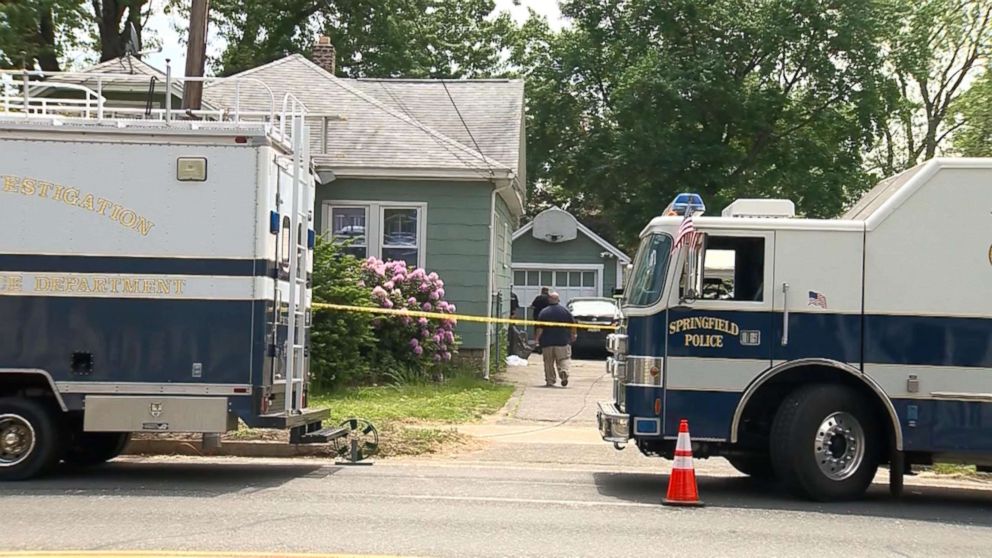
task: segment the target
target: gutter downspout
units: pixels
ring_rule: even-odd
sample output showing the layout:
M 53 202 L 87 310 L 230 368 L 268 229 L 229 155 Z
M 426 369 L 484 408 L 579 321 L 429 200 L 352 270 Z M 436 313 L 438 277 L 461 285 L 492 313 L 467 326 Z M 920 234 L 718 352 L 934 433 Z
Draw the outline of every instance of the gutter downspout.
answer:
M 490 237 L 489 267 L 487 281 L 487 318 L 491 319 L 493 316 L 493 301 L 494 295 L 493 291 L 494 275 L 495 271 L 496 239 L 495 223 L 496 217 L 496 208 L 495 204 L 497 195 L 504 190 L 514 187 L 514 178 L 511 173 L 510 179 L 505 186 L 497 187 L 493 187 L 490 208 L 490 223 L 489 227 Z M 491 364 L 490 366 L 491 354 L 490 350 L 491 346 L 490 341 L 493 329 L 492 323 L 487 322 L 487 327 L 486 344 L 484 354 L 485 365 L 483 379 L 490 380 Z M 496 342 L 498 343 L 499 339 L 497 334 Z

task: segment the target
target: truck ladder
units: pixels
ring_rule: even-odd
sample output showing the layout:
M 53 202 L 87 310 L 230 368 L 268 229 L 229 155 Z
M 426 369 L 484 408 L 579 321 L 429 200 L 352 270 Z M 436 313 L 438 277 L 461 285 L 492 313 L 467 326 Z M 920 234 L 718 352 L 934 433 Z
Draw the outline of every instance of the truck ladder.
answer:
M 309 185 L 310 151 L 308 127 L 305 123 L 305 109 L 300 101 L 287 94 L 283 114 L 285 119 L 287 102 L 290 110 L 293 157 L 293 184 L 292 189 L 290 243 L 295 253 L 290 259 L 287 328 L 285 375 L 286 384 L 285 407 L 287 414 L 299 413 L 304 407 L 303 397 L 309 357 L 306 353 L 306 339 L 309 321 L 308 286 L 309 253 L 308 240 L 313 202 Z

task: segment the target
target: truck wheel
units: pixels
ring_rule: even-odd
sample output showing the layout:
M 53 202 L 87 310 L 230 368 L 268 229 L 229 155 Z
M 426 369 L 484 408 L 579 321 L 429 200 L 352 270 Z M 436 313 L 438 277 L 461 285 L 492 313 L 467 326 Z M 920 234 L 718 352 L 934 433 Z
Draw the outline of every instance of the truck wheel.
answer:
M 68 448 L 63 458 L 67 465 L 77 467 L 87 467 L 99 465 L 116 457 L 123 451 L 130 439 L 130 433 L 79 432 L 75 434 L 72 445 Z
M 741 456 L 727 457 L 727 459 L 736 470 L 757 480 L 771 480 L 775 479 L 775 473 L 769 455 L 757 455 L 750 456 Z
M 777 475 L 794 493 L 819 501 L 845 500 L 862 496 L 874 478 L 878 467 L 882 440 L 870 402 L 856 391 L 840 385 L 822 384 L 801 387 L 788 396 L 778 410 L 772 426 L 771 457 Z
M 23 398 L 0 398 L 0 481 L 13 481 L 24 480 L 45 474 L 58 462 L 60 438 L 53 412 L 39 400 Z

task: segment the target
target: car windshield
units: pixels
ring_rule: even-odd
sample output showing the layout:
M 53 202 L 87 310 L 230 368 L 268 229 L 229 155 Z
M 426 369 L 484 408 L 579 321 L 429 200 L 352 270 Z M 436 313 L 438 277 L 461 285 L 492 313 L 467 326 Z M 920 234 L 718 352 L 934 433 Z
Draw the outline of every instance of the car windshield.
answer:
M 632 306 L 649 306 L 658 302 L 664 289 L 672 242 L 671 236 L 665 234 L 654 234 L 645 237 L 642 241 L 637 254 L 627 292 L 627 303 Z
M 573 314 L 590 316 L 595 315 L 597 316 L 602 315 L 613 316 L 616 312 L 616 306 L 613 301 L 605 300 L 576 300 L 569 303 L 570 310 Z

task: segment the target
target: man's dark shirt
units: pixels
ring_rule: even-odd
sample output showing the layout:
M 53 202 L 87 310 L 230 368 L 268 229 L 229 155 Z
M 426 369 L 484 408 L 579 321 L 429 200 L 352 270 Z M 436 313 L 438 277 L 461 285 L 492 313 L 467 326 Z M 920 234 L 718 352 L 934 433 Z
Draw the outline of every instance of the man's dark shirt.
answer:
M 571 332 L 570 328 L 564 327 L 541 327 L 542 331 L 540 342 L 541 346 L 549 347 L 554 346 L 565 346 L 569 344 L 571 340 Z M 551 304 L 541 311 L 538 317 L 539 321 L 562 323 L 569 324 L 574 323 L 574 319 L 570 312 L 563 306 L 559 304 Z
M 532 303 L 534 319 L 538 320 L 540 313 L 550 304 L 549 299 L 549 295 L 545 294 L 541 294 L 534 299 Z

